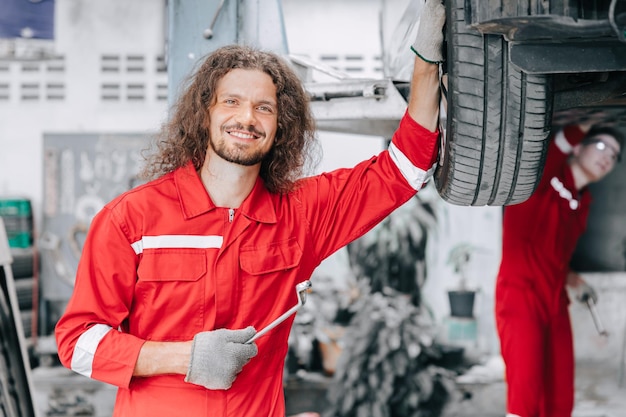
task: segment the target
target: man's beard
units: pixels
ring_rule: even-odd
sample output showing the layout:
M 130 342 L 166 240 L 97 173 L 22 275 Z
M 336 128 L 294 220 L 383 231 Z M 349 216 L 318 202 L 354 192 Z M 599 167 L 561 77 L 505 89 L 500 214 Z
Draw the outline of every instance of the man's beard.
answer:
M 245 166 L 253 166 L 259 163 L 261 163 L 267 154 L 268 153 L 261 150 L 257 150 L 251 153 L 242 145 L 234 145 L 229 148 L 222 139 L 217 143 L 211 137 L 208 142 L 216 154 L 223 159 L 229 162 Z

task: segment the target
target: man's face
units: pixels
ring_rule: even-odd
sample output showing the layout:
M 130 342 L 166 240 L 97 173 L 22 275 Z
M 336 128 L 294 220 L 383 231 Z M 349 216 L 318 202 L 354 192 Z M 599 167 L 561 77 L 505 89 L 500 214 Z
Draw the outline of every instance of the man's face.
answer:
M 588 176 L 592 182 L 598 181 L 608 174 L 614 167 L 617 162 L 620 151 L 620 146 L 618 141 L 612 136 L 608 134 L 600 134 L 584 141 L 580 146 L 576 153 L 576 157 L 579 165 Z
M 246 166 L 252 166 L 260 163 L 270 150 L 274 142 L 278 123 L 278 104 L 275 86 L 270 76 L 259 70 L 234 69 L 229 72 L 218 82 L 216 92 L 216 102 L 209 108 L 210 124 L 209 128 L 210 136 L 210 146 L 215 154 L 227 161 Z

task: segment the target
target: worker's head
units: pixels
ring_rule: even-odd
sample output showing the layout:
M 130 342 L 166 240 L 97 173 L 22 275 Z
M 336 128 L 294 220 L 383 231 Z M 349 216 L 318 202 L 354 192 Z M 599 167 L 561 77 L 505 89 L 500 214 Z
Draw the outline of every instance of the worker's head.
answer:
M 613 127 L 609 126 L 595 125 L 589 131 L 586 135 L 582 143 L 593 145 L 602 142 L 609 141 L 609 142 L 613 141 L 617 142 L 617 146 L 615 148 L 616 162 L 621 161 L 621 154 L 624 144 L 624 136 L 621 131 Z
M 309 99 L 302 83 L 288 63 L 276 54 L 240 45 L 233 45 L 219 48 L 207 56 L 192 77 L 188 79 L 186 87 L 176 103 L 173 116 L 164 133 L 166 143 L 161 146 L 162 169 L 168 164 L 170 170 L 183 165 L 190 159 L 198 170 L 203 165 L 208 146 L 220 148 L 218 135 L 226 129 L 252 132 L 256 140 L 261 138 L 256 156 L 243 156 L 243 151 L 236 155 L 232 152 L 227 157 L 238 163 L 253 165 L 261 161 L 260 174 L 269 190 L 275 192 L 284 192 L 291 189 L 295 180 L 302 175 L 306 164 L 313 161 L 309 158 L 314 142 L 314 121 L 309 105 Z M 248 106 L 252 101 L 258 100 L 252 108 L 253 113 L 243 114 L 243 110 L 234 118 L 234 110 L 225 118 L 223 110 L 229 108 L 223 101 L 227 95 L 232 100 L 232 95 L 241 96 Z M 163 151 L 166 147 L 170 148 L 169 153 Z
M 620 161 L 624 138 L 622 133 L 618 130 L 612 127 L 606 126 L 594 126 L 589 131 L 581 143 L 574 148 L 572 163 L 577 165 L 590 182 L 595 182 L 605 177 L 615 166 Z

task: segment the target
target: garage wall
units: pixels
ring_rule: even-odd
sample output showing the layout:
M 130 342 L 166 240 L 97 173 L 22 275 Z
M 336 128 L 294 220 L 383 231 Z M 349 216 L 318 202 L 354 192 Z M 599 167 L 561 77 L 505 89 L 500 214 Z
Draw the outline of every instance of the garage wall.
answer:
M 76 0 L 57 0 L 55 17 L 56 55 L 54 59 L 39 61 L 0 61 L 0 84 L 6 85 L 7 96 L 0 103 L 0 194 L 27 197 L 33 201 L 36 226 L 41 224 L 43 185 L 43 133 L 84 132 L 149 132 L 157 127 L 166 114 L 166 73 L 163 66 L 164 50 L 164 7 L 161 2 L 150 0 L 93 2 Z

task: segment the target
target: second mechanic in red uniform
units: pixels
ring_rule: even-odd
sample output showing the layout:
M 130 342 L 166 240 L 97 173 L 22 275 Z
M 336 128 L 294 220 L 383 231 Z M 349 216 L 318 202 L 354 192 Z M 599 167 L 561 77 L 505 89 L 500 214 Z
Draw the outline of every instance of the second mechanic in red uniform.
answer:
M 568 308 L 569 302 L 566 285 L 573 286 L 579 299 L 596 296 L 593 290 L 569 265 L 578 240 L 585 230 L 591 199 L 588 185 L 605 177 L 620 159 L 623 138 L 620 132 L 609 127 L 597 127 L 572 125 L 556 133 L 551 142 L 543 175 L 536 191 L 526 202 L 506 207 L 504 211 L 502 259 L 496 286 L 496 322 L 501 344 L 501 352 L 506 366 L 507 396 L 507 417 L 570 417 L 574 407 L 574 357 L 571 325 Z

